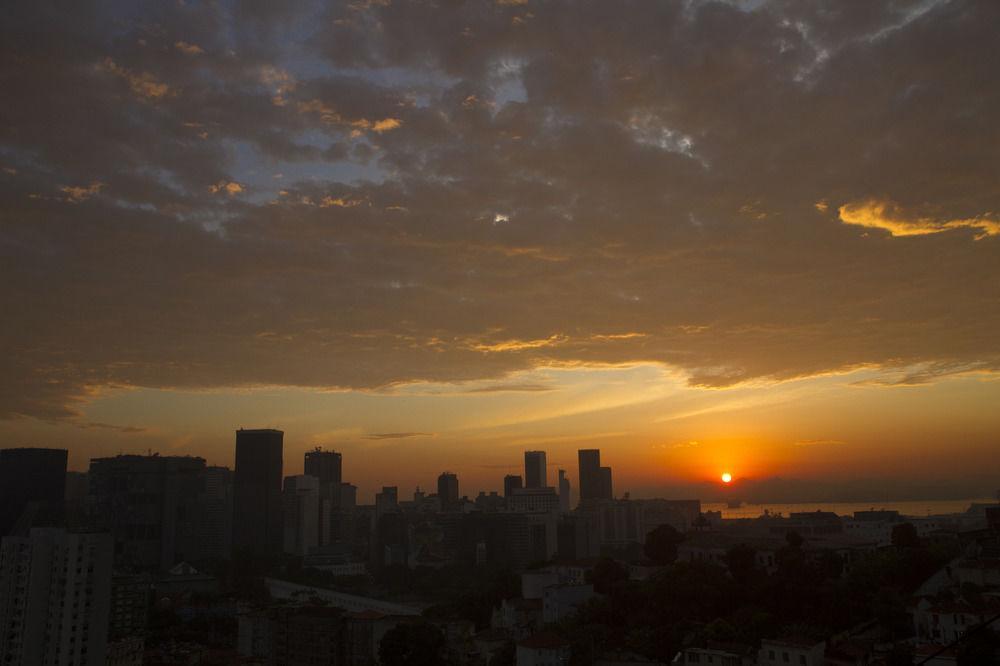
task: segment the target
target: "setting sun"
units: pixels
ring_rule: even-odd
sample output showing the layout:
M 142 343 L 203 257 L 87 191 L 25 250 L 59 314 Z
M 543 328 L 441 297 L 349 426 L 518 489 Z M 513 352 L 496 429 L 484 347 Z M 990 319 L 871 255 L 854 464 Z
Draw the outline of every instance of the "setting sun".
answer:
M 721 479 L 724 483 L 729 484 L 732 480 L 732 475 L 728 472 L 726 472 L 721 475 Z

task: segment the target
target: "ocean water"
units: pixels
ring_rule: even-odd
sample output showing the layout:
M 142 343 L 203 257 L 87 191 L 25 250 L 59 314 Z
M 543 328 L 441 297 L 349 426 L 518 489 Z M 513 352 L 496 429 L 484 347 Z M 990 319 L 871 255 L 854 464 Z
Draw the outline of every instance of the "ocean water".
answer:
M 881 502 L 811 503 L 763 504 L 744 504 L 737 508 L 731 508 L 725 503 L 702 503 L 702 511 L 721 511 L 723 518 L 756 518 L 767 511 L 773 514 L 779 513 L 786 516 L 793 512 L 830 511 L 842 516 L 850 516 L 856 511 L 885 509 L 898 511 L 903 515 L 915 517 L 948 514 L 963 513 L 974 503 L 996 504 L 996 498 L 981 498 L 981 499 Z

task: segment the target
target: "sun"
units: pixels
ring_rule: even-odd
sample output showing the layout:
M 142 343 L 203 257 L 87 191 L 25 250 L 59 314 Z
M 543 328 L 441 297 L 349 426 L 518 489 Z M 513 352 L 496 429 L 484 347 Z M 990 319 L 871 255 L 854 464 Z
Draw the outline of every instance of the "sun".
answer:
M 729 472 L 726 472 L 722 473 L 721 478 L 722 482 L 728 484 L 732 481 L 732 476 Z

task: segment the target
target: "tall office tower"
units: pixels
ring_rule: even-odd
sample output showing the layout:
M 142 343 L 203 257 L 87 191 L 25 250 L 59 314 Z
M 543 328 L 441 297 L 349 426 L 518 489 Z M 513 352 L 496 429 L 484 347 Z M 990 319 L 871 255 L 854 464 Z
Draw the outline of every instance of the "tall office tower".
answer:
M 318 447 L 312 451 L 306 452 L 304 456 L 304 474 L 317 478 L 321 488 L 326 484 L 339 485 L 342 481 L 342 454 L 334 451 L 325 451 Z
M 514 489 L 523 488 L 522 477 L 519 475 L 506 475 L 504 478 L 504 497 L 510 497 L 513 493 Z
M 558 470 L 558 481 L 559 505 L 561 513 L 569 513 L 571 504 L 570 501 L 570 483 L 565 470 Z
M 438 476 L 437 488 L 438 486 L 438 495 L 442 508 L 448 508 L 456 505 L 459 498 L 459 486 L 457 474 L 445 472 Z
M 526 451 L 524 455 L 525 473 L 525 488 L 541 488 L 547 486 L 546 467 L 546 453 L 543 451 Z
M 154 455 L 124 455 L 91 459 L 88 476 L 90 488 L 89 510 L 96 527 L 111 532 L 114 541 L 115 564 L 123 569 L 166 570 L 182 560 L 197 559 L 198 541 L 198 522 L 201 518 L 198 502 L 204 483 L 205 460 L 201 458 L 182 456 L 162 456 Z
M 233 543 L 234 551 L 260 556 L 276 555 L 281 552 L 283 544 L 282 511 L 283 431 L 271 429 L 240 430 L 236 431 Z
M 0 633 L 0 663 L 20 666 L 78 664 L 86 666 L 105 666 L 111 591 L 113 544 L 111 536 L 105 533 L 74 533 L 61 528 L 33 528 L 27 537 L 5 537 L 0 544 Z
M 600 499 L 613 499 L 612 472 L 611 467 L 604 466 L 599 468 L 599 481 Z
M 287 476 L 284 481 L 283 506 L 284 552 L 302 556 L 307 555 L 320 544 L 318 536 L 320 497 L 320 484 L 318 478 L 308 475 Z
M 317 516 L 318 546 L 328 546 L 331 542 L 333 513 L 338 506 L 340 495 L 340 485 L 342 481 L 342 456 L 339 452 L 323 450 L 319 446 L 311 451 L 307 451 L 304 456 L 304 474 L 317 478 L 319 483 L 319 510 Z
M 581 501 L 600 498 L 601 494 L 600 481 L 600 449 L 585 449 L 578 451 L 579 473 L 579 495 Z
M 349 543 L 353 541 L 353 524 L 356 505 L 357 487 L 349 483 L 340 483 L 336 491 L 336 498 L 335 503 L 330 513 L 328 532 L 329 536 L 328 544 L 339 542 Z
M 29 448 L 0 449 L 0 538 L 10 532 L 29 503 L 39 503 L 45 509 L 60 509 L 65 496 L 67 458 L 68 452 L 63 449 Z

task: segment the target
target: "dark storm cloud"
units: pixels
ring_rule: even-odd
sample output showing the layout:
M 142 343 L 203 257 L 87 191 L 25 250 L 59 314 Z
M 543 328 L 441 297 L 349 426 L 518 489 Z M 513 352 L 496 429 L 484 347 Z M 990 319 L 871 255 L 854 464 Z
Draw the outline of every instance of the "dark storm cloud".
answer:
M 866 366 L 905 368 L 903 384 L 949 373 L 1000 369 L 1000 263 L 998 162 L 1000 93 L 995 35 L 1000 6 L 993 2 L 764 3 L 757 7 L 707 2 L 443 3 L 370 1 L 328 6 L 246 4 L 237 12 L 216 4 L 141 4 L 116 13 L 109 5 L 13 3 L 2 22 L 0 134 L 0 298 L 4 313 L 0 415 L 64 418 L 100 388 L 120 386 L 181 387 L 280 385 L 371 388 L 422 380 L 455 381 L 495 378 L 533 366 L 658 361 L 684 370 L 695 385 L 722 386 L 753 379 L 783 379 Z

